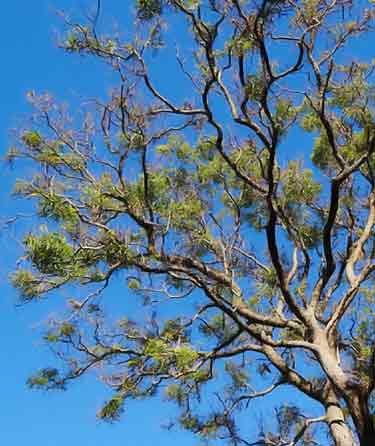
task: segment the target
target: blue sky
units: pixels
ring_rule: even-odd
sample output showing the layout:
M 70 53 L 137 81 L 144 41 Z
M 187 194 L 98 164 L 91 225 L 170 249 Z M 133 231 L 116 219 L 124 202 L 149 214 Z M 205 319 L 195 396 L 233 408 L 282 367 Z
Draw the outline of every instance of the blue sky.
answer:
M 94 415 L 108 395 L 105 388 L 97 382 L 94 376 L 87 377 L 74 385 L 66 393 L 47 393 L 30 391 L 24 383 L 31 373 L 50 362 L 52 358 L 41 342 L 38 330 L 53 308 L 53 303 L 16 307 L 17 298 L 9 283 L 8 276 L 14 267 L 19 250 L 18 244 L 22 236 L 21 228 L 17 225 L 9 232 L 0 232 L 0 281 L 1 286 L 0 309 L 2 320 L 0 325 L 1 357 L 0 393 L 2 397 L 0 408 L 0 441 L 5 444 L 14 445 L 25 444 L 29 446 L 102 445 L 107 443 L 113 446 L 173 445 L 177 443 L 182 446 L 195 446 L 199 442 L 187 433 L 169 432 L 159 426 L 174 414 L 172 406 L 160 400 L 133 403 L 120 423 L 109 425 L 97 421 Z M 93 0 L 13 0 L 3 4 L 0 20 L 0 49 L 3 62 L 0 74 L 0 148 L 3 156 L 11 143 L 12 128 L 16 128 L 29 111 L 25 97 L 28 91 L 51 92 L 60 100 L 78 104 L 79 98 L 105 94 L 112 85 L 110 73 L 90 61 L 76 56 L 67 56 L 56 46 L 56 34 L 62 26 L 56 12 L 56 8 L 85 12 Z M 23 207 L 10 196 L 12 184 L 17 177 L 17 170 L 2 165 L 1 209 L 0 219 L 10 216 Z M 130 1 L 106 0 L 104 14 L 122 19 L 116 12 L 124 14 Z M 162 67 L 154 68 L 167 86 L 169 81 L 168 73 L 172 70 L 167 58 Z M 358 54 L 364 55 L 367 51 L 365 40 L 357 43 Z M 176 92 L 176 84 L 175 91 L 168 90 L 169 95 Z M 285 393 L 280 395 L 280 399 L 287 397 Z
M 53 357 L 40 340 L 40 330 L 51 312 L 55 311 L 55 302 L 17 307 L 17 296 L 9 284 L 9 274 L 13 270 L 20 251 L 18 246 L 27 223 L 14 225 L 11 230 L 0 232 L 0 276 L 1 286 L 0 311 L 3 316 L 0 331 L 2 364 L 0 386 L 2 401 L 0 408 L 0 442 L 11 445 L 26 444 L 30 446 L 75 446 L 88 444 L 95 446 L 106 444 L 113 446 L 174 445 L 195 446 L 199 441 L 187 432 L 167 431 L 160 426 L 175 414 L 173 406 L 160 400 L 132 403 L 120 423 L 108 425 L 98 421 L 94 415 L 109 394 L 94 376 L 89 376 L 71 386 L 66 393 L 46 393 L 29 390 L 25 384 L 28 377 L 38 369 L 51 363 Z M 83 98 L 106 94 L 113 84 L 110 73 L 89 60 L 76 56 L 68 56 L 56 47 L 56 38 L 61 29 L 61 22 L 56 13 L 57 7 L 69 11 L 86 12 L 92 0 L 36 0 L 29 2 L 22 0 L 14 0 L 3 5 L 0 28 L 0 46 L 3 62 L 0 78 L 0 146 L 3 157 L 12 141 L 12 129 L 19 127 L 30 111 L 26 99 L 26 92 L 33 90 L 39 93 L 49 91 L 60 101 L 66 101 L 75 106 Z M 25 204 L 17 202 L 10 194 L 15 179 L 21 175 L 18 166 L 12 169 L 3 163 L 1 195 L 2 204 L 1 219 L 14 215 L 19 210 L 24 210 Z M 153 71 L 170 95 L 185 94 L 183 82 L 171 88 L 168 73 L 173 73 L 172 58 L 163 58 L 163 66 L 153 65 Z M 124 4 L 115 0 L 106 0 L 104 14 L 108 13 L 109 24 L 116 25 L 111 16 L 126 21 Z M 251 420 L 256 423 L 259 419 L 252 414 Z M 279 398 L 286 398 L 285 391 Z M 267 400 L 261 406 L 266 407 Z M 115 13 L 122 12 L 122 17 Z
M 1 367 L 0 390 L 2 403 L 0 407 L 0 443 L 12 445 L 74 446 L 89 444 L 93 446 L 108 444 L 113 446 L 132 445 L 140 446 L 152 444 L 168 446 L 177 443 L 188 446 L 197 443 L 187 434 L 170 433 L 159 427 L 173 412 L 173 408 L 161 402 L 135 403 L 127 412 L 123 422 L 113 425 L 97 422 L 95 414 L 108 394 L 102 385 L 98 384 L 94 377 L 88 377 L 64 393 L 47 393 L 31 391 L 24 384 L 30 374 L 50 361 L 51 356 L 40 341 L 38 329 L 51 310 L 49 304 L 16 307 L 17 297 L 9 285 L 8 276 L 15 264 L 21 232 L 17 226 L 10 231 L 0 233 L 0 245 L 2 252 L 0 259 L 0 273 L 1 287 L 0 310 L 2 317 L 0 328 L 1 350 Z M 105 70 L 95 73 L 92 63 L 78 57 L 68 57 L 56 47 L 56 33 L 62 25 L 56 14 L 56 8 L 85 12 L 90 1 L 70 0 L 13 0 L 3 4 L 0 22 L 0 49 L 3 61 L 0 76 L 0 146 L 3 157 L 11 142 L 11 129 L 16 128 L 29 111 L 25 97 L 27 91 L 34 90 L 38 92 L 51 91 L 61 100 L 77 99 L 78 95 L 90 96 L 99 91 L 104 94 L 110 87 L 111 81 Z M 13 214 L 22 205 L 10 197 L 11 186 L 17 176 L 17 169 L 11 170 L 2 163 L 1 212 L 2 217 Z M 115 11 L 120 2 L 106 0 L 106 5 L 111 13 Z

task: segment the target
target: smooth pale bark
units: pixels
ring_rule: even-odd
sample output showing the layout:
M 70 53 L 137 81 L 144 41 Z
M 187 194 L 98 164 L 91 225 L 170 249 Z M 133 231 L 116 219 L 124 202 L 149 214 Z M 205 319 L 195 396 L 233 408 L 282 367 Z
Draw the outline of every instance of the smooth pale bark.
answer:
M 375 446 L 375 430 L 372 416 L 369 410 L 367 399 L 364 395 L 359 395 L 358 390 L 349 392 L 345 395 L 345 400 L 355 427 L 355 431 L 359 438 L 359 442 L 354 439 L 355 435 L 346 422 L 344 414 L 340 404 L 340 399 L 332 389 L 327 392 L 326 417 L 327 421 L 332 436 L 335 442 L 335 446 Z
M 326 408 L 326 418 L 331 434 L 336 446 L 357 446 L 357 443 L 354 438 L 353 433 L 347 423 L 342 409 L 340 405 L 339 399 L 330 384 L 326 396 L 327 401 Z
M 353 437 L 352 432 L 346 422 L 342 409 L 336 404 L 333 403 L 328 406 L 326 411 L 327 421 L 329 426 L 330 432 L 334 440 L 336 446 L 356 446 L 357 444 Z

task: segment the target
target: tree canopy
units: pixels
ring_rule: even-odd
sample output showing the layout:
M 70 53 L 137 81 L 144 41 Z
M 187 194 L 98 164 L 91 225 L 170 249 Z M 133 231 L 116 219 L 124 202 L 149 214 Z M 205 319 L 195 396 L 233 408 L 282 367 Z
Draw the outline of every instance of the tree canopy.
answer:
M 98 0 L 95 13 L 81 22 L 65 17 L 66 33 L 60 44 L 66 52 L 93 57 L 113 72 L 115 86 L 106 99 L 87 100 L 79 112 L 71 113 L 48 94 L 29 93 L 28 98 L 34 110 L 30 120 L 21 128 L 8 156 L 10 161 L 24 160 L 32 174 L 16 181 L 14 194 L 32 201 L 42 226 L 32 227 L 23 240 L 24 254 L 11 279 L 24 303 L 67 294 L 68 309 L 49 321 L 43 338 L 57 355 L 53 366 L 43 368 L 28 380 L 31 388 L 62 389 L 93 369 L 114 393 L 97 414 L 102 420 L 117 421 L 132 399 L 145 399 L 161 393 L 180 408 L 175 422 L 210 444 L 293 446 L 301 445 L 371 446 L 375 444 L 373 393 L 375 382 L 374 284 L 375 256 L 375 99 L 374 66 L 370 56 L 357 48 L 360 41 L 372 42 L 375 13 L 373 1 L 325 0 L 140 0 L 123 8 L 128 29 L 101 32 L 100 18 L 102 6 Z M 275 421 L 250 434 L 243 428 L 262 397 L 275 408 Z M 124 309 L 128 300 L 141 302 L 143 311 L 135 316 Z M 295 404 L 271 398 L 286 386 Z M 160 68 L 174 50 L 175 60 L 162 75 Z M 113 323 L 112 305 L 121 316 Z

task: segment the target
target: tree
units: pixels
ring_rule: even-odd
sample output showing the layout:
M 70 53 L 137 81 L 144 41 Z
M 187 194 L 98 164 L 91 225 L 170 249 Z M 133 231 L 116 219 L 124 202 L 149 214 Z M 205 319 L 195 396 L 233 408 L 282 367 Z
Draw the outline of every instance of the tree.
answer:
M 59 359 L 58 367 L 44 368 L 29 380 L 30 387 L 62 388 L 95 368 L 100 370 L 101 379 L 113 389 L 113 397 L 100 409 L 99 418 L 116 421 L 129 399 L 145 398 L 161 392 L 180 407 L 179 424 L 205 440 L 231 444 L 373 446 L 375 442 L 372 396 L 375 383 L 374 287 L 375 253 L 375 138 L 373 64 L 356 47 L 358 39 L 370 39 L 375 15 L 373 1 L 328 0 L 138 0 L 132 38 L 125 40 L 118 34 L 109 37 L 98 31 L 100 3 L 95 17 L 84 24 L 65 21 L 68 31 L 62 45 L 67 52 L 89 55 L 106 63 L 117 76 L 118 83 L 107 100 L 91 101 L 88 114 L 73 119 L 47 95 L 28 95 L 35 110 L 31 123 L 19 130 L 19 137 L 9 153 L 9 159 L 23 158 L 36 174 L 16 183 L 15 194 L 34 200 L 43 226 L 25 236 L 23 262 L 11 277 L 25 303 L 64 289 L 73 296 L 77 288 L 88 290 L 84 299 L 69 299 L 69 311 L 49 323 L 44 337 Z M 286 386 L 302 404 L 286 403 L 275 407 L 275 422 L 248 439 L 242 432 L 239 411 L 250 417 L 249 404 Z M 186 96 L 160 88 L 153 71 L 173 44 L 168 22 L 182 40 L 176 57 L 180 70 L 167 74 L 172 81 L 181 75 L 190 84 Z M 126 314 L 112 325 L 105 316 L 108 298 L 120 299 L 105 292 L 114 283 L 123 290 L 122 302 L 134 294 L 144 303 L 144 317 L 137 320 Z M 210 404 L 199 404 L 201 398 L 209 398 Z

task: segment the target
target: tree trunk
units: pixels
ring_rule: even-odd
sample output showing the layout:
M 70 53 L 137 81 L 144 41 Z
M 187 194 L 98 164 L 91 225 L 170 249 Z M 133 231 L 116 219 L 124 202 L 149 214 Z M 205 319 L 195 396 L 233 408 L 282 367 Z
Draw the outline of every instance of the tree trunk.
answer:
M 369 408 L 366 394 L 361 393 L 352 394 L 350 400 L 347 402 L 355 425 L 357 429 L 360 442 L 360 446 L 375 446 L 375 428 L 373 420 Z
M 364 419 L 359 437 L 360 437 L 360 446 L 375 446 L 375 431 L 374 424 L 372 418 L 372 416 L 368 413 Z
M 336 446 L 356 446 L 356 442 L 354 439 L 353 434 L 351 430 L 347 424 L 342 410 L 338 403 L 337 403 L 331 402 L 326 409 L 326 414 L 330 432 L 334 440 Z M 367 445 L 362 445 L 362 442 L 360 446 L 369 446 Z M 375 443 L 371 445 L 375 446 Z
M 360 442 L 360 446 L 375 446 L 375 433 L 373 428 L 370 432 L 365 432 L 361 438 Z

